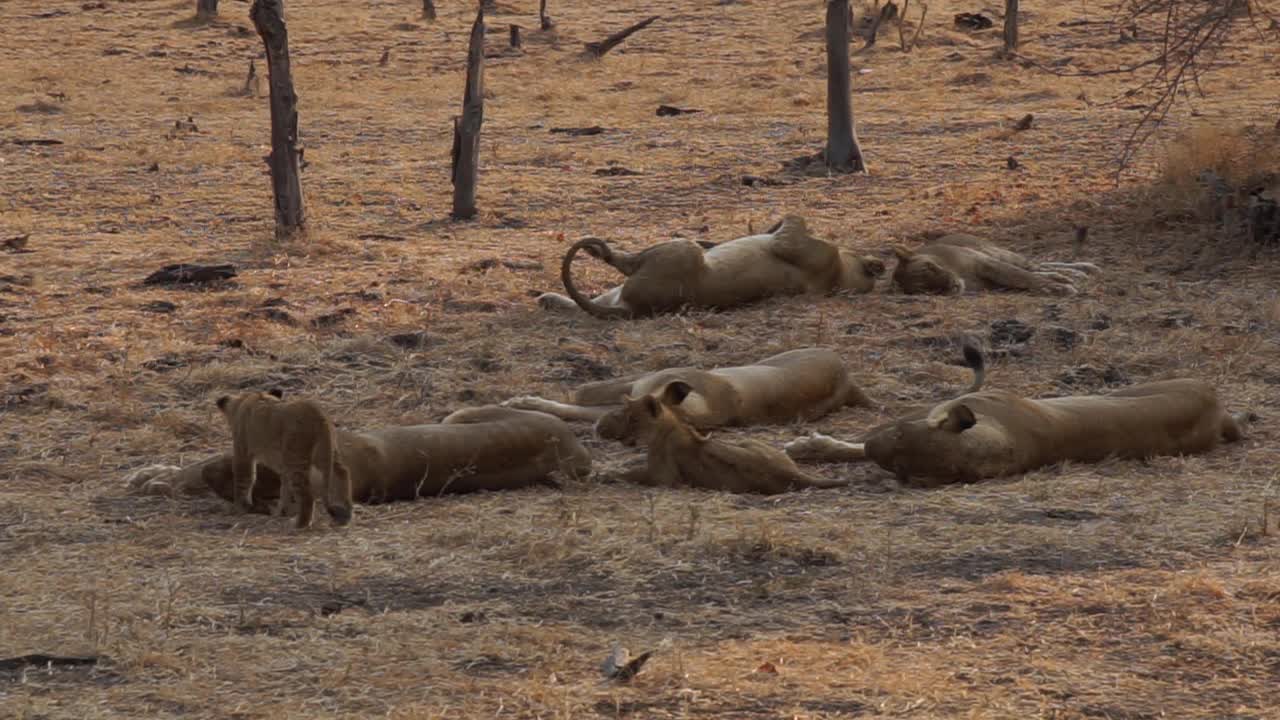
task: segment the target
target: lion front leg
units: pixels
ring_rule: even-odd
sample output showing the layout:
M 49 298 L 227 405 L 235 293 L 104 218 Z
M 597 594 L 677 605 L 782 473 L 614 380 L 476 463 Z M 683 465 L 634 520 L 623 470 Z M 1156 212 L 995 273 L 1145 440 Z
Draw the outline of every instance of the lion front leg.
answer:
M 784 451 L 793 461 L 810 463 L 831 462 L 858 462 L 866 459 L 865 445 L 861 443 L 849 443 L 814 431 L 809 436 L 798 438 L 784 445 Z
M 252 456 L 233 451 L 234 453 L 232 470 L 234 491 L 232 500 L 235 507 L 239 512 L 246 513 L 252 511 L 252 493 L 256 479 L 256 462 Z

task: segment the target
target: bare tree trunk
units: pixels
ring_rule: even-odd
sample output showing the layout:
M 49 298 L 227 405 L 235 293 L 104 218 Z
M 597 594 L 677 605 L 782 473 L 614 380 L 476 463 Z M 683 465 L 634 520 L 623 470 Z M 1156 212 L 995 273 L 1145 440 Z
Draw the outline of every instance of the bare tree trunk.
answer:
M 1005 0 L 1005 14 L 1003 30 L 1004 52 L 1005 56 L 1011 56 L 1017 51 L 1019 42 L 1018 31 L 1018 16 L 1019 0 Z
M 196 0 L 196 18 L 200 20 L 208 20 L 217 16 L 217 6 L 218 0 Z
M 469 44 L 466 85 L 463 106 L 463 115 L 454 117 L 454 138 L 452 156 L 451 181 L 454 187 L 452 218 L 457 219 L 470 219 L 476 215 L 476 184 L 478 169 L 480 132 L 483 120 L 483 105 L 484 11 L 481 5 L 472 27 Z
M 849 172 L 867 172 L 855 131 L 851 103 L 850 56 L 850 37 L 848 26 L 849 0 L 828 0 L 826 11 L 826 30 L 828 85 L 827 89 L 828 137 L 824 158 L 828 168 Z
M 433 0 L 423 0 L 423 14 L 424 18 L 430 21 L 433 21 L 437 19 L 437 12 Z
M 303 227 L 305 220 L 299 165 L 297 100 L 290 71 L 287 30 L 284 22 L 282 0 L 254 0 L 250 10 L 250 18 L 263 41 L 266 51 L 269 80 L 272 150 L 269 159 L 274 199 L 277 236 L 286 236 Z
M 521 47 L 522 43 L 519 26 L 512 24 L 514 25 L 510 25 L 509 34 L 509 43 L 511 48 L 517 49 Z
M 547 0 L 540 0 L 539 10 L 540 20 L 540 26 L 543 31 L 550 30 L 555 24 L 551 17 L 547 14 Z

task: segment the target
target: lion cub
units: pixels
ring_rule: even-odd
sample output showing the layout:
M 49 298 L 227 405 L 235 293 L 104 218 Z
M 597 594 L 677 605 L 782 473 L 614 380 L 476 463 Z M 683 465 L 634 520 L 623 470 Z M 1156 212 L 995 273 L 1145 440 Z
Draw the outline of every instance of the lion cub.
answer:
M 625 397 L 624 402 L 650 417 L 647 458 L 645 467 L 631 470 L 624 475 L 625 480 L 645 485 L 671 487 L 686 486 L 742 493 L 775 494 L 807 488 L 832 488 L 847 486 L 849 481 L 835 481 L 806 474 L 784 453 L 760 441 L 746 440 L 733 443 L 714 439 L 697 431 L 679 414 L 673 410 L 693 389 L 683 381 L 672 381 L 659 393 L 635 398 Z
M 282 391 L 274 389 L 267 393 L 255 392 L 220 397 L 216 403 L 229 425 L 233 439 L 232 460 L 235 506 L 246 513 L 251 507 L 257 465 L 261 463 L 282 477 L 279 511 L 290 515 L 293 503 L 297 503 L 296 528 L 308 528 L 312 523 L 315 500 L 322 498 L 334 524 L 341 526 L 350 523 L 353 503 L 350 474 L 338 455 L 336 431 L 331 421 L 319 405 L 311 400 L 282 401 Z

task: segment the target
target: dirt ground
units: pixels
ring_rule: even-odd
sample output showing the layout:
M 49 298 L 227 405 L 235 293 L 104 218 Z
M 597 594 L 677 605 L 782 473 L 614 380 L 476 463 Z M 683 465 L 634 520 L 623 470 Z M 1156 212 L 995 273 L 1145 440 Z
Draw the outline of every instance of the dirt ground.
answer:
M 0 252 L 0 716 L 18 718 L 583 718 L 1280 718 L 1280 566 L 1276 562 L 1280 330 L 1275 257 L 1192 217 L 1185 189 L 1206 153 L 1233 167 L 1267 159 L 1237 133 L 1251 124 L 1264 143 L 1280 115 L 1278 45 L 1246 32 L 1218 58 L 1204 97 L 1187 97 L 1117 186 L 1111 161 L 1142 107 L 1126 76 L 1064 77 L 995 56 L 997 34 L 954 30 L 951 15 L 982 6 L 933 0 L 919 47 L 904 55 L 892 24 L 872 51 L 855 55 L 854 106 L 871 175 L 803 178 L 785 174 L 783 162 L 821 148 L 825 129 L 823 11 L 817 0 L 615 3 L 551 0 L 555 31 L 537 30 L 536 2 L 501 2 L 491 27 L 477 220 L 448 221 L 450 118 L 459 111 L 470 5 L 442 0 L 436 23 L 422 21 L 412 0 L 288 3 L 310 232 L 284 244 L 272 238 L 266 88 L 243 94 L 248 63 L 262 52 L 242 1 L 223 0 L 219 22 L 195 24 L 190 0 L 0 3 L 0 240 L 30 234 L 23 252 Z M 1049 468 L 1016 478 L 928 491 L 897 489 L 872 467 L 822 466 L 818 472 L 862 479 L 854 488 L 766 498 L 622 486 L 610 478 L 632 452 L 589 438 L 599 473 L 564 487 L 358 508 L 352 528 L 295 533 L 280 519 L 234 516 L 221 501 L 130 496 L 121 479 L 142 464 L 188 462 L 230 445 L 212 400 L 229 390 L 274 386 L 322 399 L 345 429 L 435 420 L 460 408 L 531 393 L 561 398 L 582 381 L 676 364 L 735 365 L 814 344 L 838 348 L 873 397 L 895 406 L 965 386 L 955 336 L 979 335 L 992 355 L 989 385 L 1037 396 L 1089 392 L 1178 375 L 1214 382 L 1229 406 L 1261 415 L 1247 442 L 1198 457 Z M 617 323 L 538 311 L 530 293 L 556 289 L 564 240 L 595 233 L 634 249 L 675 235 L 725 241 L 791 212 L 802 213 L 822 236 L 882 257 L 933 229 L 969 229 L 1044 259 L 1071 259 L 1072 224 L 1092 227 L 1082 256 L 1106 268 L 1076 299 L 998 293 L 949 299 L 904 296 L 883 285 L 871 296 L 774 300 L 736 311 Z M 1026 3 L 1024 54 L 1061 72 L 1101 69 L 1152 51 L 1152 34 L 1124 43 L 1116 26 L 1070 22 L 1113 16 L 1105 3 Z M 141 285 L 163 263 L 233 262 L 235 281 L 197 291 Z M 777 444 L 813 429 L 848 438 L 891 414 L 852 409 L 811 425 L 740 431 Z M 657 653 L 630 685 L 603 682 L 598 668 L 613 642 Z M 581 45 L 653 13 L 662 17 L 598 63 L 579 60 Z M 29 653 L 99 656 L 94 666 L 21 669 L 2 659 Z M 588 258 L 577 269 L 584 285 L 601 289 L 616 276 Z M 502 54 L 509 23 L 526 29 L 523 52 Z M 704 110 L 675 118 L 655 115 L 659 103 Z M 599 125 L 602 133 L 576 137 L 550 130 Z M 421 346 L 405 348 L 388 338 L 416 331 Z

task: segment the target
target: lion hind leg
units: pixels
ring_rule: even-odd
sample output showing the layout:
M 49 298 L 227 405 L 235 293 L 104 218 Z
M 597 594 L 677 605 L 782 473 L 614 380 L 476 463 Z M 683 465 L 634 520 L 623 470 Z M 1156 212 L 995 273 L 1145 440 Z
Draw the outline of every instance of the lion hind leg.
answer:
M 998 287 L 1031 291 L 1045 291 L 1053 294 L 1076 295 L 1075 287 L 1064 277 L 1060 276 L 1061 282 L 998 260 L 988 259 L 977 268 L 977 275 L 985 281 Z
M 864 443 L 848 443 L 814 431 L 809 436 L 796 439 L 784 445 L 784 451 L 793 461 L 810 463 L 823 462 L 855 462 L 867 459 Z
M 290 486 L 290 493 L 297 499 L 298 509 L 295 526 L 299 529 L 309 528 L 313 522 L 315 498 L 313 493 L 309 467 L 289 467 L 284 474 L 284 483 Z
M 1088 275 L 1100 274 L 1102 271 L 1101 267 L 1093 263 L 1085 262 L 1046 262 L 1041 265 L 1049 269 L 1061 270 L 1065 269 L 1072 270 Z
M 559 402 L 535 396 L 519 396 L 507 400 L 501 403 L 501 407 L 523 410 L 542 412 L 564 420 L 594 422 L 598 420 L 610 411 L 613 407 L 603 406 L 586 406 Z

